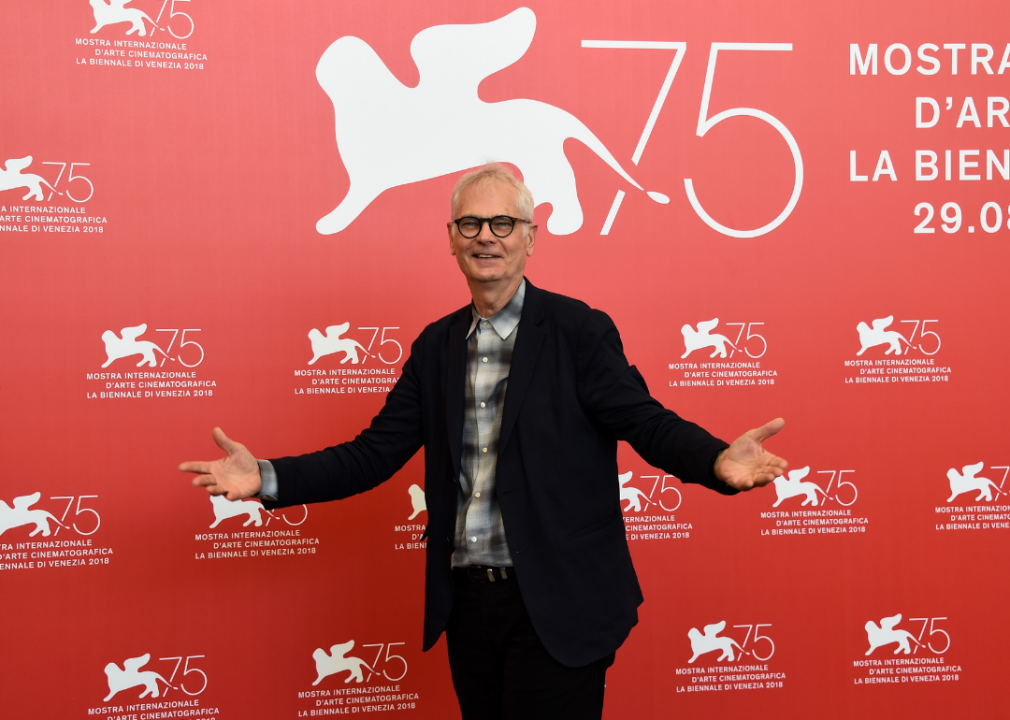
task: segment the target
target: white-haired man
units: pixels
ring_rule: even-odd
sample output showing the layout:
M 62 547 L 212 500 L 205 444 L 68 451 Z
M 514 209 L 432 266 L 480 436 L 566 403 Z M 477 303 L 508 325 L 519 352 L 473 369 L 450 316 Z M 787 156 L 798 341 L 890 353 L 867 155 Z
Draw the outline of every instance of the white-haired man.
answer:
M 746 433 L 729 446 L 651 399 L 642 376 L 625 358 L 618 332 L 609 317 L 579 301 L 536 288 L 525 277 L 526 260 L 534 253 L 537 231 L 530 192 L 503 167 L 491 165 L 462 177 L 452 195 L 448 245 L 469 285 L 471 303 L 428 326 L 413 344 L 401 377 L 376 418 L 355 440 L 299 457 L 260 461 L 216 428 L 213 437 L 228 456 L 215 462 L 185 462 L 179 469 L 198 474 L 193 483 L 230 499 L 259 495 L 271 506 L 332 500 L 367 490 L 390 477 L 423 446 L 425 450 L 425 496 L 428 511 L 424 649 L 430 648 L 445 630 L 453 681 L 464 719 L 601 718 L 606 670 L 636 621 L 642 597 L 627 545 L 619 498 L 617 440 L 626 440 L 649 464 L 727 495 L 760 486 L 781 475 L 786 462 L 766 451 L 761 443 L 783 427 L 781 418 Z

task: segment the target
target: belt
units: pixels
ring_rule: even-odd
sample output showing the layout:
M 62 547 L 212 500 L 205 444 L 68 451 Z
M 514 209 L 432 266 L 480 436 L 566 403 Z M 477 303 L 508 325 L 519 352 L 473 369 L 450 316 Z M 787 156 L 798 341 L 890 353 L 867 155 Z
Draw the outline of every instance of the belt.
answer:
M 470 582 L 480 584 L 511 580 L 515 578 L 514 569 L 510 567 L 473 566 L 464 568 L 453 568 L 454 576 L 467 578 Z

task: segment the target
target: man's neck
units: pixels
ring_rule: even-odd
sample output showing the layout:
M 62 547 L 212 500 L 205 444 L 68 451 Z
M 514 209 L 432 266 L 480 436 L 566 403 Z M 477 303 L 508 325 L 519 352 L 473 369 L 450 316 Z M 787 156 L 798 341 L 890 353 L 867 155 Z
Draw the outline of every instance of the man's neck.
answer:
M 489 318 L 494 315 L 507 305 L 515 295 L 523 280 L 521 275 L 518 280 L 507 286 L 501 286 L 490 283 L 470 283 L 471 294 L 475 308 L 480 316 L 484 318 Z

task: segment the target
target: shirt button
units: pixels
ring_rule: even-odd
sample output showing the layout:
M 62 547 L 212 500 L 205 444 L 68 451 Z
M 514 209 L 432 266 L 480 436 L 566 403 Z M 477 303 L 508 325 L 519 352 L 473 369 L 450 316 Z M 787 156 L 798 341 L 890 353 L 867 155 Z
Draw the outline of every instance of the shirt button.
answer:
M 474 536 L 470 538 L 470 539 L 472 543 L 476 543 L 477 539 L 476 536 Z
M 482 360 L 482 362 L 486 363 L 488 362 L 488 358 L 487 357 L 483 357 Z
M 485 402 L 481 402 L 480 405 L 481 408 L 485 408 L 486 406 Z
M 476 498 L 480 498 L 481 497 L 481 493 L 480 492 L 476 492 L 475 495 Z
M 485 447 L 486 448 L 482 448 L 482 452 L 485 453 L 489 452 L 487 451 L 489 450 Z
M 489 322 L 486 320 L 482 321 L 482 327 L 487 327 L 489 326 Z

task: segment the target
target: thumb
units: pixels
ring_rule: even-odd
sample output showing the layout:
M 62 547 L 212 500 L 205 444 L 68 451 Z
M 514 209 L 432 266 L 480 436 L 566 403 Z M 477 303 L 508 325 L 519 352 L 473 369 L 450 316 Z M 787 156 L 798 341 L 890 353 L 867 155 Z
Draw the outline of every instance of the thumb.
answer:
M 240 448 L 241 446 L 227 437 L 221 428 L 215 427 L 212 432 L 212 436 L 216 444 L 229 455 Z
M 777 418 L 762 426 L 752 430 L 748 433 L 757 442 L 762 443 L 766 440 L 779 432 L 784 426 L 785 422 L 783 418 Z

